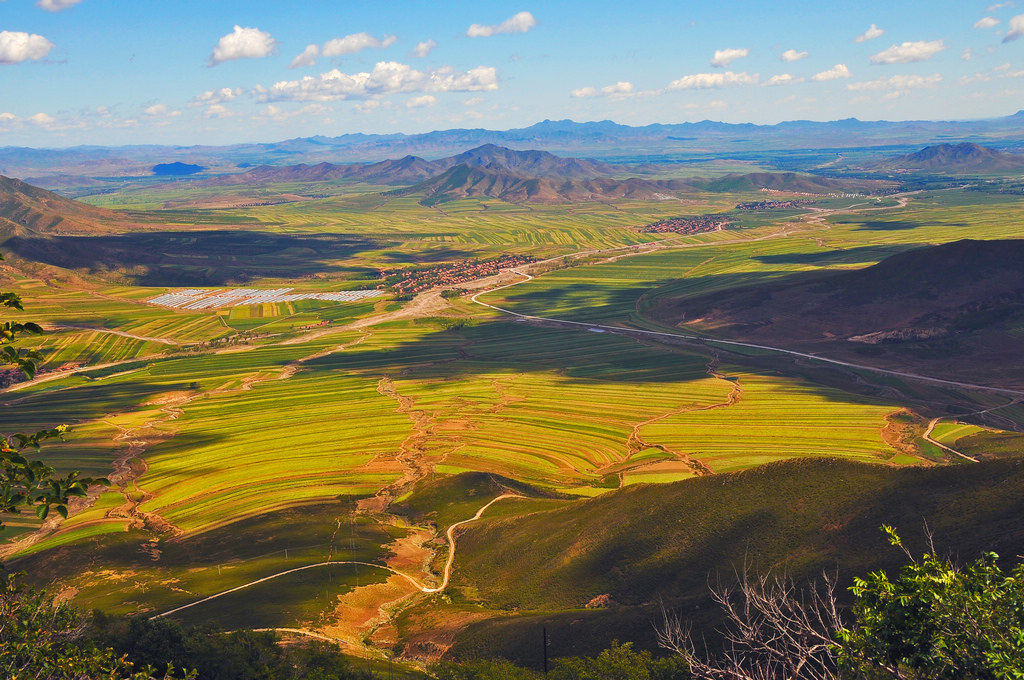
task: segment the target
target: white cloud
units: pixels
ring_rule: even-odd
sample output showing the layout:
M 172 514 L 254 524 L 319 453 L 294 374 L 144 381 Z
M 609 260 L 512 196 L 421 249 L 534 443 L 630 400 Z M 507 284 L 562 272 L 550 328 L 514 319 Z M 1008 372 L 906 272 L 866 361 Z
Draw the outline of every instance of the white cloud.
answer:
M 215 104 L 210 106 L 209 106 L 204 114 L 204 117 L 209 118 L 226 118 L 234 116 L 235 114 L 221 104 Z
M 143 109 L 143 115 L 154 117 L 163 116 L 169 112 L 169 107 L 165 104 L 156 104 Z
M 0 64 L 10 64 L 22 62 L 28 60 L 38 60 L 46 57 L 55 45 L 41 35 L 22 32 L 0 31 Z
M 406 64 L 382 61 L 377 63 L 372 72 L 347 74 L 335 69 L 315 77 L 307 76 L 298 80 L 277 82 L 269 88 L 255 87 L 254 92 L 261 101 L 327 101 L 350 98 L 365 98 L 396 93 L 470 91 L 492 91 L 498 88 L 497 70 L 493 67 L 479 66 L 464 72 L 457 72 L 448 67 L 426 72 L 416 70 Z
M 1017 40 L 1024 35 L 1024 13 L 1011 18 L 1009 22 L 1010 31 L 1003 38 L 1002 42 L 1005 43 Z
M 43 112 L 40 112 L 30 116 L 26 119 L 33 124 L 43 127 L 49 127 L 56 123 L 56 119 Z
M 310 104 L 295 110 L 290 111 L 286 111 L 272 104 L 270 104 L 263 109 L 255 119 L 267 119 L 277 122 L 283 122 L 296 117 L 306 116 L 325 115 L 330 113 L 330 108 L 322 104 Z
M 855 41 L 859 43 L 871 40 L 880 37 L 885 33 L 885 30 L 878 28 L 873 22 L 868 30 L 856 37 Z
M 221 103 L 232 100 L 243 94 L 243 90 L 239 87 L 234 89 L 228 87 L 207 91 L 192 98 L 187 104 L 191 108 Z
M 212 67 L 225 61 L 249 58 L 259 58 L 268 56 L 274 52 L 277 44 L 270 34 L 254 28 L 235 25 L 233 32 L 221 38 L 210 56 L 208 65 Z
M 745 72 L 736 73 L 729 71 L 722 73 L 703 73 L 688 75 L 671 82 L 666 89 L 670 90 L 689 89 L 705 89 L 720 88 L 730 86 L 756 85 L 759 81 L 759 74 L 749 74 Z
M 788 49 L 780 55 L 780 60 L 787 62 L 794 62 L 806 58 L 810 54 L 806 51 L 798 51 L 794 49 Z
M 0 121 L 5 123 L 10 122 L 17 120 L 17 116 L 8 112 L 0 113 Z
M 472 24 L 468 29 L 466 33 L 467 37 L 489 37 L 498 34 L 525 33 L 537 25 L 537 21 L 531 13 L 527 11 L 522 11 L 498 24 L 490 25 Z
M 905 91 L 934 86 L 943 80 L 942 76 L 937 73 L 931 76 L 905 75 L 898 75 L 887 78 L 880 78 L 870 81 L 857 82 L 847 85 L 847 89 L 851 91 Z
M 812 80 L 819 82 L 848 78 L 851 77 L 851 73 L 845 64 L 837 64 L 830 69 L 816 74 L 812 76 Z
M 771 86 L 784 85 L 800 83 L 804 81 L 804 79 L 795 77 L 787 73 L 773 76 L 766 81 L 764 85 Z
M 612 85 L 606 86 L 599 89 L 592 87 L 586 87 L 578 89 L 572 91 L 572 96 L 576 98 L 596 97 L 599 96 L 617 98 L 623 98 L 633 93 L 634 87 L 631 82 L 624 81 L 620 81 Z
M 374 112 L 380 108 L 389 108 L 387 103 L 377 99 L 372 99 L 356 103 L 353 109 L 358 112 L 364 114 L 369 114 Z
M 749 55 L 749 49 L 745 48 L 728 48 L 723 50 L 716 50 L 711 61 L 712 67 L 727 67 L 734 61 L 738 59 L 743 58 Z
M 988 29 L 992 28 L 1000 23 L 1000 20 L 994 17 L 988 16 L 979 20 L 974 24 L 974 28 L 979 29 Z
M 910 63 L 928 60 L 936 54 L 946 48 L 942 40 L 926 41 L 905 42 L 899 45 L 893 45 L 889 48 L 872 56 L 870 61 L 874 64 Z
M 35 6 L 50 12 L 58 12 L 68 8 L 80 2 L 82 0 L 38 0 Z
M 341 38 L 335 38 L 325 43 L 322 48 L 322 56 L 329 57 L 355 53 L 370 48 L 385 48 L 397 42 L 397 37 L 393 35 L 379 39 L 365 32 L 360 33 L 347 35 Z
M 405 106 L 410 109 L 432 107 L 437 103 L 437 98 L 430 94 L 424 95 L 410 99 L 405 102 Z
M 310 44 L 305 47 L 302 53 L 295 57 L 289 65 L 290 69 L 310 66 L 314 65 L 320 54 L 320 49 L 318 45 L 314 44 Z
M 963 50 L 960 56 L 961 60 L 966 61 L 970 61 L 973 56 L 973 52 L 972 48 L 968 47 Z
M 429 55 L 430 52 L 437 46 L 437 42 L 431 39 L 426 41 L 419 42 L 409 54 L 410 57 L 419 58 L 423 58 Z
M 473 97 L 463 101 L 461 105 L 468 107 L 473 107 L 483 103 L 484 99 L 481 97 Z
M 996 3 L 988 6 L 986 9 L 987 12 L 991 12 L 1001 8 L 1010 7 L 1014 6 L 1014 4 L 1011 0 L 1006 2 Z

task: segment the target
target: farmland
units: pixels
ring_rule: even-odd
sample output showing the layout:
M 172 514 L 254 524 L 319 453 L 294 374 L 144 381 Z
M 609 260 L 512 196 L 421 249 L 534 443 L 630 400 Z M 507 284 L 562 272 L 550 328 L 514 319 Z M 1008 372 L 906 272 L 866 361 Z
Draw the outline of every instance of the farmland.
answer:
M 942 417 L 933 438 L 965 452 L 992 449 L 996 458 L 1019 453 L 1024 412 L 1013 397 L 713 343 L 715 329 L 701 329 L 705 342 L 629 333 L 630 328 L 686 335 L 688 331 L 649 314 L 660 302 L 863 267 L 919 245 L 962 239 L 1020 238 L 1021 225 L 1005 216 L 1020 205 L 1015 197 L 948 190 L 881 198 L 844 198 L 751 212 L 725 229 L 703 233 L 643 234 L 636 228 L 685 215 L 719 215 L 739 203 L 764 200 L 758 192 L 699 194 L 683 201 L 622 200 L 568 205 L 511 204 L 484 197 L 422 206 L 414 198 L 383 195 L 370 186 L 308 189 L 322 198 L 259 206 L 182 207 L 182 190 L 155 186 L 91 198 L 99 206 L 130 209 L 164 225 L 161 231 L 106 235 L 77 268 L 27 262 L 18 254 L 6 262 L 4 286 L 21 294 L 29 317 L 53 329 L 24 343 L 45 353 L 41 379 L 12 386 L 1 395 L 0 431 L 27 430 L 64 422 L 73 426 L 68 440 L 43 449 L 59 469 L 113 476 L 114 486 L 76 508 L 69 520 L 36 534 L 29 519 L 12 524 L 6 549 L 17 564 L 40 566 L 74 591 L 78 604 L 115 611 L 157 613 L 299 565 L 335 559 L 387 565 L 423 580 L 435 579 L 448 549 L 443 532 L 511 484 L 529 498 L 487 510 L 495 517 L 551 506 L 566 507 L 637 485 L 714 477 L 778 461 L 830 457 L 889 466 L 936 466 L 951 458 L 921 438 L 930 419 Z M 414 632 L 407 624 L 439 599 L 396 584 L 384 569 L 347 566 L 295 576 L 180 613 L 182 620 L 218 619 L 226 626 L 302 627 L 324 631 L 372 656 Z M 463 282 L 483 303 L 550 320 L 513 318 L 463 296 L 447 299 L 431 288 L 406 302 L 387 295 L 346 302 L 323 297 L 331 292 L 376 289 L 380 270 L 399 277 L 457 262 L 495 261 L 502 256 L 535 279 L 504 272 Z M 148 304 L 185 288 L 292 289 L 312 299 L 256 299 L 258 304 L 204 308 Z M 500 481 L 412 516 L 399 508 L 428 485 L 475 474 Z M 961 381 L 983 383 L 984 369 L 952 364 L 948 355 L 904 366 L 939 378 L 960 369 Z M 139 267 L 110 268 L 104 247 L 128 254 L 164 247 L 166 259 L 139 257 Z M 456 562 L 457 597 L 471 601 L 480 565 L 460 576 Z M 485 607 L 509 604 L 492 592 L 479 600 Z

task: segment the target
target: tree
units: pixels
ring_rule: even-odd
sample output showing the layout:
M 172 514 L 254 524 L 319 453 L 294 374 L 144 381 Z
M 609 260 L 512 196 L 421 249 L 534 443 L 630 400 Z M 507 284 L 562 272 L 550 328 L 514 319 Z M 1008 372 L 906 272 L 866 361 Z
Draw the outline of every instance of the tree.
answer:
M 686 661 L 693 677 L 700 680 L 831 680 L 837 674 L 835 632 L 842 628 L 842 618 L 835 591 L 835 579 L 827 576 L 800 589 L 791 578 L 771 575 L 755 576 L 745 567 L 735 585 L 712 588 L 712 598 L 724 611 L 726 622 L 722 632 L 725 644 L 723 652 L 717 656 L 697 653 L 689 627 L 676 612 L 663 611 L 663 623 L 656 630 L 660 646 L 676 653 Z
M 910 560 L 893 580 L 880 571 L 855 580 L 853 588 L 852 625 L 838 632 L 840 666 L 844 676 L 855 678 L 885 678 L 951 680 L 964 678 L 991 679 L 1024 677 L 1024 565 L 1019 564 L 1007 575 L 997 565 L 998 555 L 989 551 L 963 569 L 937 556 L 933 545 L 919 560 L 905 549 L 900 538 L 891 527 L 885 526 L 891 545 L 901 548 Z
M 969 680 L 1024 679 L 1024 564 L 1019 564 L 1007 575 L 997 566 L 998 555 L 989 552 L 962 568 L 936 554 L 933 544 L 919 559 L 906 549 L 892 527 L 882 526 L 892 545 L 903 550 L 909 560 L 893 580 L 882 570 L 854 580 L 852 606 L 845 612 L 839 605 L 833 578 L 800 590 L 791 579 L 768 576 L 752 578 L 745 570 L 735 586 L 713 590 L 713 597 L 725 611 L 724 652 L 718 656 L 697 653 L 690 631 L 677 614 L 666 612 L 657 632 L 660 644 L 685 658 L 695 679 L 710 680 L 827 680 L 834 678 L 865 680 Z

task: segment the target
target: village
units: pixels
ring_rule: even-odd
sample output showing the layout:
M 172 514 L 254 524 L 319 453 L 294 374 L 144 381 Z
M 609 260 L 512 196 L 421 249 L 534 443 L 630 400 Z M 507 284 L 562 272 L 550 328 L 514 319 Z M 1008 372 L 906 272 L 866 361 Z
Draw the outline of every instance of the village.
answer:
M 424 268 L 413 268 L 398 270 L 381 270 L 380 275 L 383 280 L 379 287 L 392 289 L 400 298 L 413 295 L 424 290 L 438 286 L 452 286 L 496 274 L 500 271 L 536 261 L 534 257 L 518 255 L 504 254 L 496 258 L 485 260 L 464 260 L 436 265 Z
M 646 233 L 669 233 L 692 234 L 716 231 L 722 230 L 733 223 L 725 214 L 708 214 L 689 217 L 675 217 L 657 221 L 640 228 L 639 231 Z

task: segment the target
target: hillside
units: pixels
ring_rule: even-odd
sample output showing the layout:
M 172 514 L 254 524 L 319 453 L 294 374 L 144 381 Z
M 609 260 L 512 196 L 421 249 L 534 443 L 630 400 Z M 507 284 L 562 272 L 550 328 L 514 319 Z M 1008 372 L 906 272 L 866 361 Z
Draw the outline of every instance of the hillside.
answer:
M 823 349 L 823 342 L 832 350 L 873 345 L 872 354 L 883 356 L 887 350 L 919 350 L 939 362 L 956 356 L 956 364 L 942 366 L 943 372 L 966 375 L 982 369 L 1003 385 L 1024 383 L 1024 370 L 1011 357 L 1024 354 L 1024 342 L 1017 330 L 1024 322 L 1024 239 L 983 241 L 965 240 L 900 253 L 862 270 L 823 274 L 794 274 L 777 284 L 753 288 L 743 287 L 710 295 L 684 299 L 662 298 L 649 313 L 658 320 L 709 331 L 722 337 L 804 349 Z
M 888 545 L 879 527 L 884 523 L 894 525 L 914 552 L 922 549 L 925 524 L 933 532 L 936 546 L 966 561 L 989 549 L 1009 558 L 1020 553 L 1024 540 L 1024 460 L 1014 459 L 963 466 L 901 469 L 829 459 L 803 459 L 772 464 L 739 473 L 697 478 L 671 484 L 634 486 L 548 510 L 495 519 L 468 528 L 460 538 L 456 584 L 490 609 L 518 609 L 519 615 L 494 619 L 469 627 L 456 648 L 484 655 L 499 653 L 530 661 L 532 633 L 544 622 L 560 645 L 553 655 L 594 651 L 616 639 L 652 644 L 652 625 L 662 600 L 700 619 L 709 583 L 728 580 L 746 563 L 758 572 L 785 572 L 800 580 L 819 577 L 823 569 L 837 575 L 841 589 L 870 570 L 896 568 L 906 557 Z M 582 611 L 598 597 L 612 605 L 598 610 Z
M 66 234 L 85 234 L 107 231 L 112 223 L 123 222 L 123 218 L 116 213 L 67 199 L 56 194 L 16 179 L 0 176 L 0 238 L 5 239 L 16 235 L 39 234 L 51 235 Z
M 1001 152 L 991 148 L 967 142 L 958 144 L 941 144 L 926 147 L 916 152 L 896 158 L 882 165 L 900 170 L 911 170 L 931 173 L 952 174 L 1012 172 L 1024 170 L 1024 155 Z

